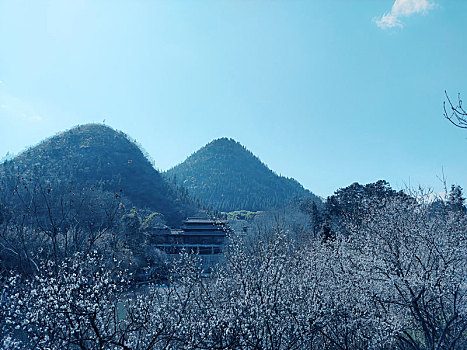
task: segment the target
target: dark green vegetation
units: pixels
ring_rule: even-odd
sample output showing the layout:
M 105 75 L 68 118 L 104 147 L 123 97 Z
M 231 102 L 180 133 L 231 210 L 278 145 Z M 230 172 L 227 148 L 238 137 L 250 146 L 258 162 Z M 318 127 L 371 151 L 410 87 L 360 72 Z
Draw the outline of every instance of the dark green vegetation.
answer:
M 166 182 L 137 145 L 125 134 L 103 125 L 93 124 L 79 126 L 50 138 L 31 148 L 9 161 L 0 166 L 0 177 L 4 177 L 10 174 L 30 181 L 43 187 L 52 186 L 56 190 L 58 184 L 63 190 L 80 191 L 84 188 L 94 187 L 107 193 L 120 196 L 127 202 L 127 206 L 134 206 L 162 213 L 167 223 L 173 225 L 178 225 L 187 216 L 195 212 L 195 206 L 185 192 Z
M 226 219 L 229 220 L 251 220 L 255 218 L 257 216 L 262 214 L 262 212 L 261 211 L 255 212 L 243 210 L 237 210 L 239 211 L 225 212 L 220 213 L 228 218 Z
M 221 138 L 211 142 L 190 156 L 182 163 L 167 171 L 166 176 L 172 181 L 185 187 L 190 195 L 200 199 L 217 210 L 226 212 L 238 210 L 256 211 L 281 208 L 287 205 L 293 199 L 299 197 L 311 197 L 314 201 L 321 202 L 319 198 L 305 188 L 294 179 L 277 175 L 242 145 L 232 139 Z

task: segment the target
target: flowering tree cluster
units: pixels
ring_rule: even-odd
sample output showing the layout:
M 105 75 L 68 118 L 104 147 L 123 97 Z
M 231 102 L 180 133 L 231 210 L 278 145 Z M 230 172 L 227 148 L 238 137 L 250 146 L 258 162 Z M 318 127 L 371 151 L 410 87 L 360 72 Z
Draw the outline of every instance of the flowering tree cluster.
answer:
M 26 279 L 15 276 L 10 277 L 2 298 L 2 315 L 5 321 L 2 325 L 3 342 L 13 348 L 22 349 L 150 349 L 161 343 L 169 343 L 173 333 L 168 333 L 164 316 L 173 313 L 161 312 L 160 308 L 165 307 L 168 311 L 172 294 L 165 291 L 149 293 L 130 291 L 129 286 L 130 276 L 120 269 L 117 260 L 110 269 L 107 262 L 96 251 L 86 255 L 79 253 L 57 265 L 51 260 L 40 267 L 40 273 Z
M 391 336 L 389 339 L 393 345 L 403 349 L 462 349 L 466 347 L 467 307 L 467 224 L 465 212 L 447 210 L 426 204 L 412 203 L 401 200 L 394 200 L 385 204 L 384 208 L 371 213 L 361 226 L 346 237 L 341 237 L 339 244 L 343 272 L 350 282 L 354 279 L 362 300 L 367 300 L 369 307 L 377 318 L 379 327 L 387 330 Z
M 453 210 L 447 205 L 434 205 L 397 196 L 383 199 L 360 220 L 347 222 L 342 233 L 324 243 L 320 237 L 293 234 L 287 226 L 272 223 L 268 232 L 263 224 L 260 235 L 233 236 L 225 255 L 225 263 L 209 276 L 201 271 L 197 255 L 183 254 L 172 272 L 172 279 L 168 285 L 153 285 L 136 289 L 127 287 L 126 274 L 95 255 L 76 254 L 60 264 L 48 263 L 40 268 L 40 272 L 28 280 L 12 278 L 2 297 L 3 343 L 25 349 L 353 349 L 465 349 L 467 344 L 467 216 L 464 210 Z
M 68 259 L 57 265 L 51 260 L 40 267 L 41 272 L 26 280 L 22 280 L 17 276 L 11 277 L 4 302 L 8 305 L 7 322 L 11 329 L 17 330 L 25 346 L 32 348 L 43 348 L 64 349 L 76 347 L 81 348 L 89 348 L 87 344 L 119 343 L 119 330 L 115 321 L 119 318 L 118 302 L 122 289 L 119 279 L 120 273 L 115 274 L 110 270 L 99 264 L 99 258 L 94 254 L 86 256 L 76 253 L 72 258 Z

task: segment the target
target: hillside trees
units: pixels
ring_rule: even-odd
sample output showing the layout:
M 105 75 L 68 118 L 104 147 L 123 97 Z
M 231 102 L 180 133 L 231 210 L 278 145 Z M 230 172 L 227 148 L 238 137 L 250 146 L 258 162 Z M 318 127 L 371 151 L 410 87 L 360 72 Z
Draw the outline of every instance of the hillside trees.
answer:
M 0 233 L 0 258 L 5 269 L 16 269 L 25 273 L 34 273 L 38 270 L 40 260 L 53 260 L 56 264 L 78 252 L 87 253 L 96 249 L 108 258 L 117 257 L 125 262 L 125 267 L 135 272 L 152 265 L 152 272 L 162 278 L 167 274 L 163 254 L 150 246 L 145 230 L 149 224 L 165 224 L 163 214 L 134 208 L 121 192 L 109 192 L 100 181 L 91 186 L 77 184 L 70 180 L 36 176 L 25 177 L 18 173 L 16 165 L 9 162 L 4 164 L 0 172 L 0 208 L 1 212 Z
M 77 252 L 88 253 L 96 249 L 110 260 L 114 257 L 118 257 L 125 267 L 141 274 L 143 268 L 153 266 L 153 272 L 163 278 L 166 273 L 164 259 L 160 252 L 150 246 L 142 223 L 138 215 L 148 216 L 147 211 L 139 211 L 135 208 L 127 209 L 128 202 L 121 198 L 120 193 L 111 193 L 98 186 L 80 188 L 71 183 L 55 182 L 45 183 L 35 178 L 23 178 L 12 173 L 11 176 L 3 176 L 0 180 L 2 190 L 0 194 L 2 202 L 6 203 L 2 211 L 4 219 L 0 226 L 0 257 L 5 268 L 18 270 L 25 273 L 37 273 L 41 260 L 52 260 L 56 265 Z
M 133 206 L 161 213 L 170 225 L 178 225 L 188 216 L 193 214 L 197 208 L 196 204 L 168 183 L 164 179 L 141 149 L 125 134 L 103 125 L 89 124 L 76 127 L 47 139 L 23 152 L 12 159 L 0 165 L 0 182 L 5 173 L 11 173 L 25 179 L 31 179 L 35 182 L 39 181 L 45 190 L 49 184 L 72 184 L 71 188 L 76 191 L 86 188 L 94 187 L 106 192 L 119 195 L 125 203 L 130 203 L 129 208 Z
M 383 180 L 380 180 L 375 183 L 370 183 L 366 185 L 361 185 L 358 183 L 354 183 L 347 187 L 338 190 L 326 200 L 326 211 L 329 216 L 350 222 L 357 225 L 361 223 L 370 209 L 384 205 L 385 201 L 395 197 L 403 197 L 409 200 L 409 197 L 402 192 L 397 192 L 390 187 L 389 183 Z
M 461 212 L 465 212 L 466 209 L 464 204 L 465 200 L 463 196 L 462 189 L 459 185 L 455 186 L 456 185 L 452 185 L 450 191 L 448 195 L 447 202 L 448 207 L 452 210 Z
M 143 210 L 138 210 L 134 207 L 122 215 L 117 231 L 117 240 L 115 250 L 122 262 L 124 262 L 123 266 L 130 272 L 135 275 L 136 280 L 141 279 L 145 280 L 148 279 L 159 281 L 166 280 L 168 273 L 168 262 L 165 254 L 150 244 L 147 228 L 151 226 L 160 226 L 164 223 L 159 213 L 149 213 Z
M 238 210 L 246 210 L 253 211 L 277 209 L 287 206 L 294 197 L 310 197 L 315 201 L 320 202 L 319 198 L 306 189 L 295 180 L 278 175 L 271 170 L 241 144 L 232 139 L 222 138 L 211 142 L 190 156 L 182 163 L 167 171 L 165 175 L 173 182 L 184 186 L 190 195 L 200 199 L 216 210 L 227 212 Z
M 85 252 L 110 244 L 113 229 L 122 211 L 119 195 L 106 192 L 98 187 L 80 188 L 71 183 L 55 182 L 44 182 L 34 178 L 24 178 L 19 176 L 14 172 L 9 173 L 5 172 L 0 179 L 0 200 L 4 205 L 4 219 L 0 227 L 0 253 L 3 261 L 11 267 L 19 268 L 24 271 L 33 271 L 38 269 L 37 258 L 53 259 L 56 263 L 78 251 Z
M 321 214 L 322 221 L 321 232 L 323 240 L 326 241 L 335 239 L 338 233 L 345 233 L 350 222 L 353 225 L 359 226 L 371 210 L 382 207 L 389 201 L 399 198 L 404 201 L 413 202 L 415 199 L 402 191 L 395 191 L 386 180 L 380 180 L 376 182 L 363 185 L 358 183 L 354 183 L 345 188 L 338 189 L 333 195 L 328 197 Z

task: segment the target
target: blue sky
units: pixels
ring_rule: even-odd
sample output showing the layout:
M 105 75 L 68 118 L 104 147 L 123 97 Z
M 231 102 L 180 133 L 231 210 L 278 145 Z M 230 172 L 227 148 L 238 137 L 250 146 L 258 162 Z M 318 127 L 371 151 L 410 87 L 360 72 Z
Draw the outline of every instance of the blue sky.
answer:
M 456 183 L 467 189 L 467 132 L 454 127 L 441 117 L 445 89 L 454 97 L 460 92 L 467 96 L 467 1 L 428 0 L 332 1 L 275 0 L 271 1 L 236 0 L 232 1 L 85 1 L 0 1 L 0 157 L 9 152 L 16 153 L 46 137 L 79 124 L 101 121 L 136 138 L 154 159 L 159 169 L 166 169 L 182 161 L 193 152 L 215 138 L 227 136 L 241 142 L 272 169 L 283 175 L 295 178 L 318 195 L 325 196 L 354 182 L 366 183 L 386 178 L 395 188 L 420 185 L 442 191 L 442 169 L 449 183 Z

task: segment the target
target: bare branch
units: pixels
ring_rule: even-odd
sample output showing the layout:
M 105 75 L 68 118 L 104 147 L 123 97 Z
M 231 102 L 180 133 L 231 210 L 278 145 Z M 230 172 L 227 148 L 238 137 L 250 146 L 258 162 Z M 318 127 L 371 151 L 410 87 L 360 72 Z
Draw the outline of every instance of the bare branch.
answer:
M 444 103 L 443 101 L 444 117 L 447 119 L 455 126 L 463 129 L 467 129 L 467 112 L 463 109 L 462 104 L 462 99 L 460 98 L 460 94 L 458 94 L 458 100 L 457 105 L 453 105 L 446 91 L 445 92 L 446 97 L 449 105 L 447 108 L 446 104 L 446 100 Z

